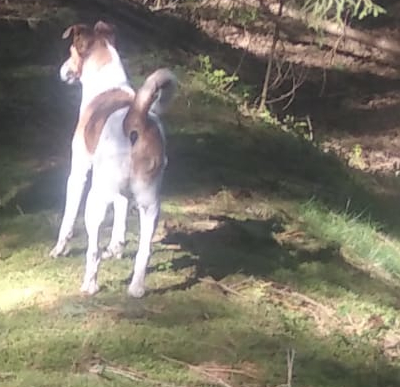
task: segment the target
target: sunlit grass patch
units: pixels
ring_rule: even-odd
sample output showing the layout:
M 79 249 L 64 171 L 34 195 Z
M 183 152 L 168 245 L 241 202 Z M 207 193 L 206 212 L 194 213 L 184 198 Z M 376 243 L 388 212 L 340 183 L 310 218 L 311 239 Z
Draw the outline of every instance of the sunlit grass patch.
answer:
M 381 233 L 377 224 L 369 219 L 367 215 L 342 212 L 336 212 L 322 206 L 317 202 L 311 201 L 300 207 L 300 214 L 305 224 L 306 229 L 308 230 L 316 237 L 327 242 L 335 243 L 340 247 L 343 254 L 346 259 L 353 264 L 360 267 L 373 274 L 386 276 L 386 273 L 393 280 L 400 278 L 400 260 L 398 259 L 400 250 L 400 244 Z
M 35 283 L 31 286 L 19 288 L 15 285 L 7 289 L 1 288 L 0 305 L 0 312 L 14 311 L 20 308 L 24 308 L 29 305 L 43 305 L 47 306 L 52 304 L 58 300 L 58 289 L 53 289 L 51 285 L 47 284 L 40 285 L 39 281 L 35 281 Z

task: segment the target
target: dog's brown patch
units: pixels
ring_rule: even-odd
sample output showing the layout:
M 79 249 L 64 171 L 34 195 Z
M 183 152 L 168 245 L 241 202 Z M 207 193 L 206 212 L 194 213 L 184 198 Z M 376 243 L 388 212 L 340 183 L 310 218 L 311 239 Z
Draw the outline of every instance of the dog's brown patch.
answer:
M 160 173 L 165 163 L 164 156 L 164 140 L 156 122 L 148 116 L 143 121 L 141 112 L 137 111 L 135 104 L 129 111 L 124 122 L 124 131 L 129 137 L 133 130 L 138 133 L 136 141 L 132 146 L 131 152 L 132 170 L 133 179 L 140 180 L 147 183 Z
M 89 154 L 93 154 L 97 147 L 99 139 L 106 121 L 111 114 L 122 108 L 131 106 L 134 100 L 134 95 L 120 89 L 112 89 L 98 95 L 91 102 L 80 117 L 76 128 L 75 135 L 83 137 L 85 142 L 86 148 Z
M 156 99 L 165 105 L 171 97 L 176 87 L 176 80 L 172 73 L 167 69 L 159 69 L 150 75 L 136 94 L 135 100 L 126 117 L 124 123 L 124 133 L 132 140 L 132 134 L 136 133 L 135 140 L 131 150 L 132 166 L 132 178 L 147 183 L 154 179 L 161 171 L 165 166 L 165 146 L 164 139 L 157 122 L 148 113 Z

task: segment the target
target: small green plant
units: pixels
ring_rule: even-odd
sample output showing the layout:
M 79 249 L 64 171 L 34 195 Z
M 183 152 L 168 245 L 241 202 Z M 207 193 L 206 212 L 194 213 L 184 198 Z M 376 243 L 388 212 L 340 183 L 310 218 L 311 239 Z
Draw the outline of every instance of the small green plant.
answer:
M 223 69 L 215 69 L 212 64 L 210 57 L 207 55 L 199 55 L 198 59 L 200 66 L 201 74 L 203 75 L 208 86 L 214 91 L 220 92 L 229 90 L 240 78 L 235 74 L 230 75 Z
M 173 266 L 172 262 L 168 261 L 166 262 L 162 262 L 157 264 L 156 267 L 157 271 L 160 272 L 165 271 L 169 271 L 172 267 Z
M 279 121 L 266 107 L 260 111 L 258 111 L 258 117 L 264 121 L 266 123 L 270 125 L 279 126 Z
M 363 152 L 362 148 L 360 144 L 355 144 L 351 150 L 348 162 L 349 166 L 356 167 L 354 168 L 364 169 L 365 167 L 365 162 L 363 158 Z
M 307 121 L 295 119 L 295 117 L 291 115 L 286 115 L 283 119 L 281 125 L 282 130 L 292 133 L 303 138 L 307 140 L 312 140 Z

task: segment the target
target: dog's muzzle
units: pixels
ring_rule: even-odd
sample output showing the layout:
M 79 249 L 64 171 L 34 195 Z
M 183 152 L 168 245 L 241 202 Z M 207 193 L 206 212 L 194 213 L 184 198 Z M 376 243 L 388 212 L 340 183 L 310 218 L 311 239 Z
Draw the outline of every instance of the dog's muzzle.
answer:
M 67 61 L 61 66 L 60 71 L 60 77 L 62 81 L 67 83 L 68 84 L 73 84 L 77 82 L 79 80 L 79 76 L 75 72 L 71 70 L 69 66 L 68 61 Z

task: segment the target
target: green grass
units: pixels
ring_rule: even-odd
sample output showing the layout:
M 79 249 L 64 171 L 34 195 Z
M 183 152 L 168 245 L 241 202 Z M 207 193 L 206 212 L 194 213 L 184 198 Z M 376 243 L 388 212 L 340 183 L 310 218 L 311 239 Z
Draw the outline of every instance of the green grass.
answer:
M 48 257 L 59 227 L 68 166 L 69 144 L 76 114 L 78 90 L 60 85 L 56 79 L 57 62 L 53 57 L 31 67 L 29 50 L 31 33 L 20 31 L 16 39 L 28 52 L 24 63 L 8 67 L 0 81 L 12 85 L 8 97 L 0 94 L 4 116 L 0 130 L 1 209 L 0 220 L 0 385 L 9 387 L 32 386 L 217 386 L 224 382 L 234 386 L 278 386 L 287 382 L 286 350 L 295 349 L 293 387 L 392 387 L 400 385 L 398 333 L 400 328 L 398 290 L 400 269 L 398 258 L 398 221 L 384 190 L 394 187 L 382 181 L 378 193 L 375 178 L 346 169 L 340 160 L 320 152 L 318 148 L 257 120 L 237 116 L 231 100 L 208 91 L 194 59 L 175 65 L 175 51 L 158 49 L 143 43 L 139 54 L 132 49 L 129 38 L 122 42 L 124 58 L 137 85 L 155 67 L 169 65 L 179 75 L 180 87 L 177 99 L 166 118 L 169 162 L 163 193 L 162 214 L 147 279 L 148 293 L 142 300 L 133 300 L 126 295 L 126 279 L 130 272 L 138 235 L 136 212 L 130 215 L 126 259 L 102 262 L 99 277 L 101 290 L 95 297 L 84 297 L 78 292 L 84 269 L 86 236 L 81 215 L 78 220 L 70 256 L 54 261 Z M 109 241 L 111 217 L 107 218 L 101 233 L 102 247 Z M 351 211 L 345 209 L 351 197 Z M 231 368 L 243 373 L 226 372 Z
M 365 270 L 372 273 L 376 272 L 385 273 L 396 282 L 400 277 L 399 245 L 396 241 L 391 239 L 379 230 L 379 226 L 362 214 L 359 215 L 334 212 L 322 207 L 316 203 L 310 202 L 301 207 L 300 212 L 308 230 L 316 237 L 329 243 L 335 243 L 347 252 L 347 256 L 353 265 L 358 265 L 365 268 Z

